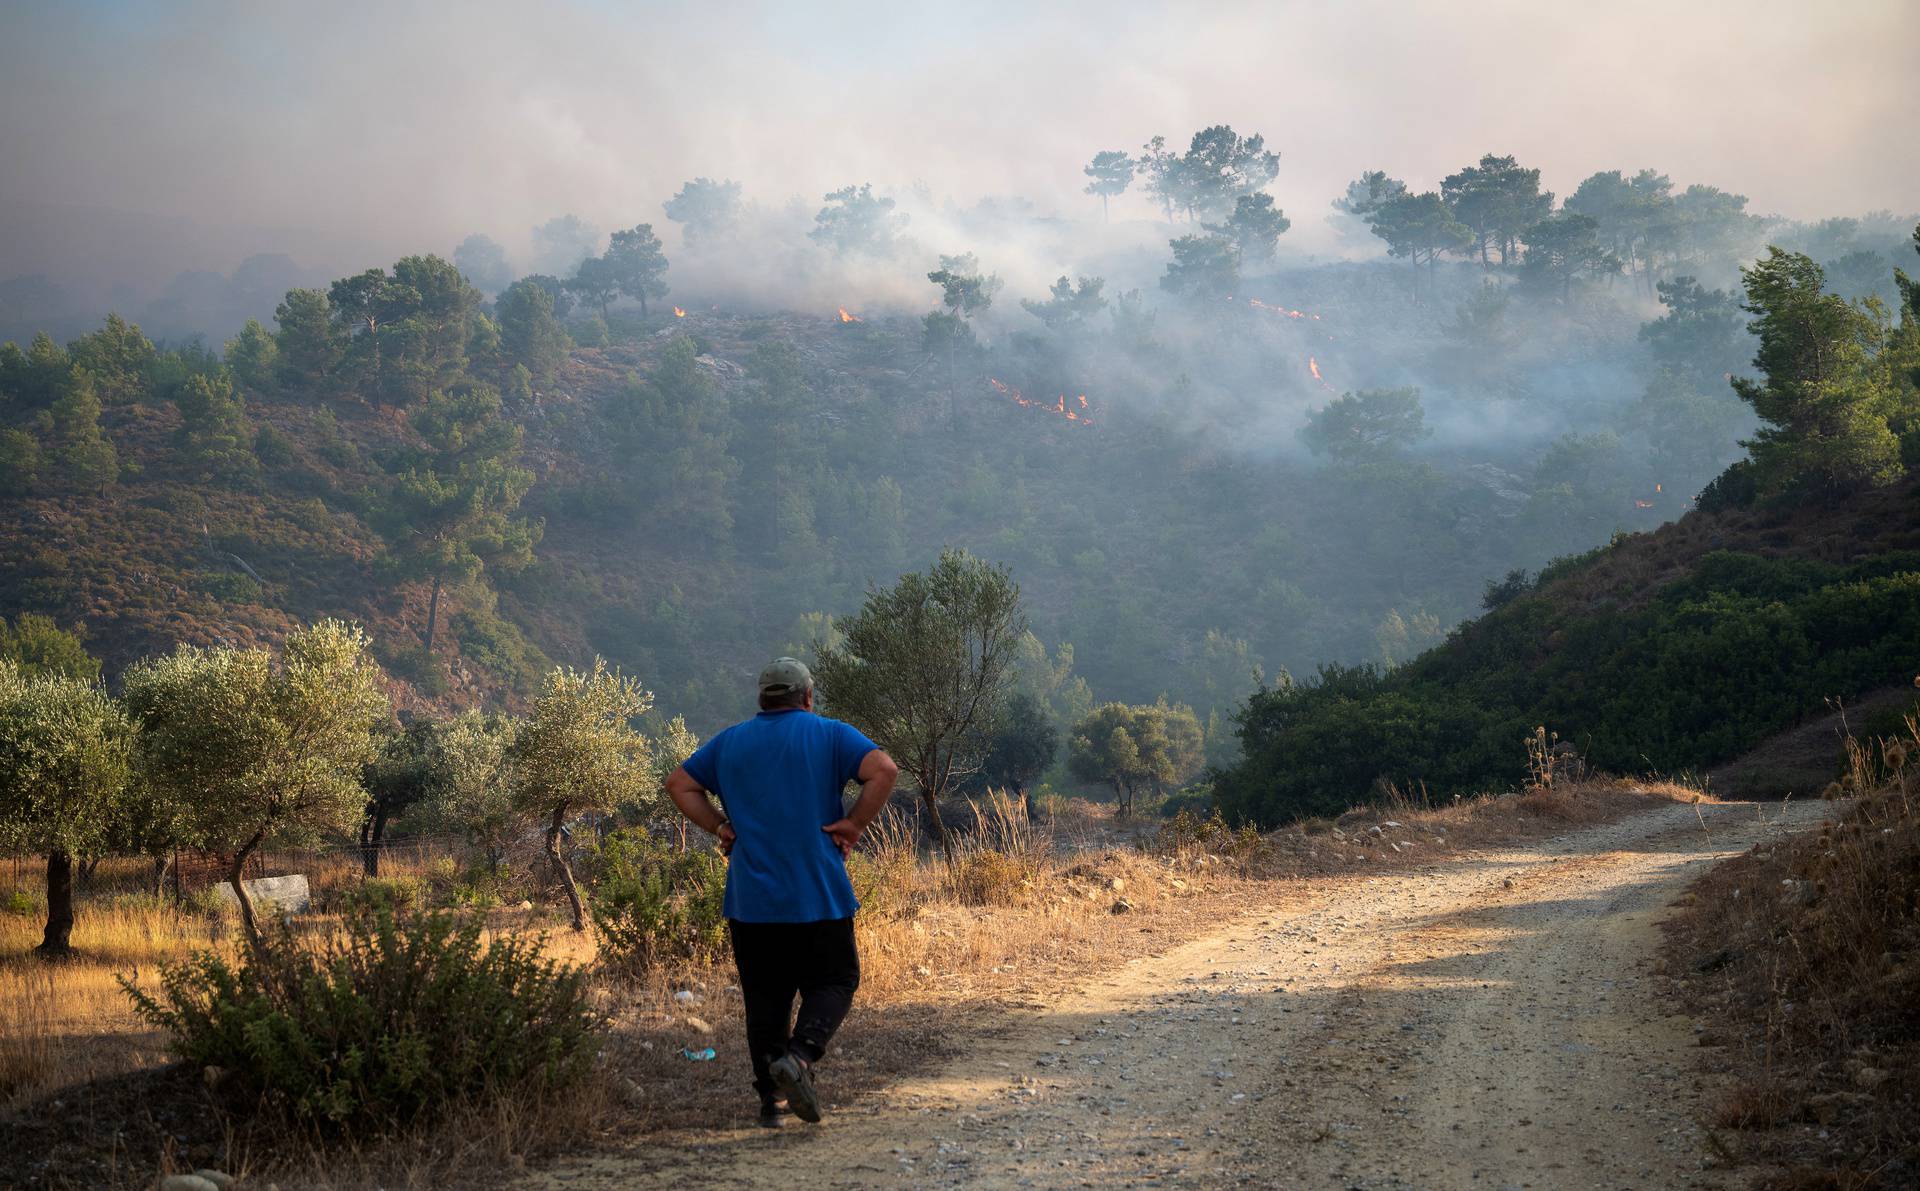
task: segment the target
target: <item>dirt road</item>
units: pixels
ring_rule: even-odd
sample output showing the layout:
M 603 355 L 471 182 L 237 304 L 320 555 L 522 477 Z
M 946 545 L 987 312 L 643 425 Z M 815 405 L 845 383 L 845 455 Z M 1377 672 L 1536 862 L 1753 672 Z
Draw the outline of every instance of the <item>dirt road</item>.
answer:
M 1658 998 L 1650 974 L 1658 917 L 1682 886 L 1713 860 L 1822 818 L 1822 804 L 1674 806 L 1519 848 L 1378 877 L 1304 883 L 1276 910 L 1249 915 L 1155 958 L 1135 961 L 972 1045 L 944 1068 L 832 1113 L 823 1126 L 727 1131 L 544 1173 L 550 1186 L 1283 1186 L 1369 1188 L 1649 1188 L 1720 1185 L 1706 1163 L 1689 1052 L 1694 1027 Z

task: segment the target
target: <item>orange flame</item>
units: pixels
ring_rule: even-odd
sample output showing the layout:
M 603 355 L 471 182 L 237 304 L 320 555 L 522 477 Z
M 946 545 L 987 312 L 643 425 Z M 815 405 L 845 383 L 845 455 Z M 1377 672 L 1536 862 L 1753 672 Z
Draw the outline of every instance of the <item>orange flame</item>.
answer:
M 852 314 L 842 305 L 838 310 L 839 321 L 844 324 L 862 322 L 862 319 Z
M 676 318 L 682 318 L 686 317 L 687 312 L 682 308 L 675 306 L 673 308 L 673 313 Z
M 1252 308 L 1267 311 L 1296 320 L 1320 320 L 1320 316 L 1294 309 L 1268 304 L 1257 299 L 1249 298 L 1248 303 Z
M 990 385 L 999 393 L 1023 408 L 1038 409 L 1064 418 L 1077 426 L 1092 427 L 1094 422 L 1090 415 L 1090 407 L 1087 397 L 1083 394 L 1076 395 L 1072 400 L 1077 403 L 1078 409 L 1069 408 L 1069 398 L 1063 393 L 1058 395 L 1055 402 L 1049 403 L 1028 398 L 1018 390 L 995 378 L 988 378 Z

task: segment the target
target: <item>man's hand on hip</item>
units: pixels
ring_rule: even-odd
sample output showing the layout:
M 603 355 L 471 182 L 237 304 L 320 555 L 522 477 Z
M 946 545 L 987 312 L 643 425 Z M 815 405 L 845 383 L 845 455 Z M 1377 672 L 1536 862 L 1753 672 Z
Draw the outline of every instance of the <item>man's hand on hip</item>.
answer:
M 858 842 L 863 832 L 862 826 L 850 818 L 843 818 L 821 828 L 833 839 L 844 857 L 849 855 Z
M 730 822 L 723 821 L 715 833 L 718 839 L 719 848 L 723 856 L 730 856 L 736 841 L 736 833 Z

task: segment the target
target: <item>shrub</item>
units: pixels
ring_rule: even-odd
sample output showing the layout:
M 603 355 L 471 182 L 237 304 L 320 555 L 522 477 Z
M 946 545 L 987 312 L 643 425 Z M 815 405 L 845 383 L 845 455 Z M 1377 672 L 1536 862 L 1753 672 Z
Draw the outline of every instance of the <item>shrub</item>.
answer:
M 271 425 L 264 425 L 255 434 L 254 451 L 261 465 L 271 470 L 285 467 L 297 460 L 297 453 L 292 439 L 283 431 Z
M 1742 459 L 1734 463 L 1703 488 L 1696 501 L 1697 507 L 1704 511 L 1720 511 L 1750 507 L 1758 497 L 1759 479 L 1758 470 L 1750 459 Z
M 121 979 L 140 1016 L 170 1033 L 173 1050 L 192 1065 L 229 1071 L 245 1091 L 302 1119 L 351 1132 L 388 1130 L 454 1105 L 492 1096 L 537 1094 L 569 1084 L 587 1073 L 598 1044 L 599 1025 L 588 1007 L 584 972 L 543 958 L 541 941 L 507 938 L 483 945 L 481 921 L 440 912 L 404 918 L 385 906 L 360 906 L 345 918 L 343 935 L 320 944 L 304 943 L 283 927 L 236 967 L 217 954 L 203 952 L 163 969 L 161 990 L 154 996 Z
M 639 827 L 613 832 L 601 845 L 591 913 L 601 937 L 601 955 L 610 967 L 630 973 L 640 972 L 662 959 L 705 959 L 725 945 L 725 925 L 722 909 L 727 864 L 718 854 L 708 850 L 679 851 Z
M 1909 551 L 1870 556 L 1842 565 L 1721 551 L 1707 554 L 1638 608 L 1602 607 L 1570 614 L 1541 594 L 1522 595 L 1456 633 L 1447 644 L 1392 672 L 1327 665 L 1314 679 L 1253 695 L 1237 719 L 1244 761 L 1215 775 L 1215 801 L 1229 821 L 1271 825 L 1376 800 L 1388 786 L 1422 787 L 1440 797 L 1518 785 L 1529 777 L 1515 742 L 1548 722 L 1596 768 L 1613 772 L 1698 770 L 1737 756 L 1838 696 L 1847 697 L 1910 675 L 1913 641 L 1920 640 L 1920 562 Z
M 204 593 L 224 603 L 259 603 L 262 597 L 261 585 L 248 575 L 231 571 L 203 572 L 196 577 L 196 584 Z
M 514 625 L 483 609 L 476 608 L 459 611 L 449 621 L 464 660 L 476 665 L 520 690 L 529 690 L 537 686 L 540 676 L 553 665 Z
M 1175 857 L 1194 850 L 1224 856 L 1243 862 L 1251 858 L 1263 841 L 1257 829 L 1248 824 L 1237 828 L 1229 825 L 1217 809 L 1205 814 L 1190 810 L 1181 810 L 1168 819 L 1157 832 L 1154 842 L 1156 850 Z
M 983 906 L 997 905 L 1010 906 L 1022 904 L 1030 899 L 1034 888 L 1032 867 L 1024 857 L 983 848 L 967 851 L 950 868 L 948 878 L 955 897 L 964 904 Z
M 496 866 L 483 861 L 470 866 L 453 881 L 448 897 L 454 904 L 479 909 L 490 909 L 505 903 L 521 901 L 528 891 L 531 879 L 528 874 L 515 871 L 511 864 L 504 861 Z
M 427 909 L 432 888 L 424 877 L 415 875 L 400 875 L 383 878 L 366 878 L 344 889 L 341 900 L 346 910 L 384 911 L 399 914 Z

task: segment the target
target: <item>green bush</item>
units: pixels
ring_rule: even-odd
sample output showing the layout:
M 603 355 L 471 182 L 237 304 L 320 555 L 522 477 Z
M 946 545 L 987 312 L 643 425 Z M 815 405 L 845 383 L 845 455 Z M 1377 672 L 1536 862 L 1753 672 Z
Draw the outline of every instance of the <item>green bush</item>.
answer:
M 9 892 L 4 899 L 0 901 L 0 910 L 11 914 L 29 917 L 37 917 L 45 913 L 40 900 L 33 892 L 23 889 L 16 889 Z
M 297 453 L 293 440 L 283 431 L 272 425 L 264 425 L 255 433 L 254 452 L 261 465 L 271 470 L 283 468 L 296 461 Z
M 1920 558 L 1909 552 L 1884 554 L 1841 565 L 1722 551 L 1706 555 L 1644 605 L 1626 610 L 1603 607 L 1565 616 L 1541 591 L 1520 596 L 1459 631 L 1443 646 L 1394 671 L 1329 666 L 1312 681 L 1254 694 L 1238 718 L 1244 761 L 1216 775 L 1215 801 L 1230 821 L 1271 824 L 1340 811 L 1373 798 L 1389 784 L 1442 797 L 1510 786 L 1524 779 L 1522 738 L 1537 725 L 1550 725 L 1597 767 L 1615 772 L 1699 770 L 1731 759 L 1822 708 L 1829 697 L 1846 697 L 1912 676 L 1920 633 Z
M 341 898 L 343 906 L 348 912 L 361 911 L 374 912 L 383 911 L 400 914 L 425 910 L 430 903 L 431 885 L 423 876 L 401 875 L 390 877 L 368 877 L 344 890 Z
M 542 673 L 553 665 L 514 625 L 483 609 L 468 609 L 457 613 L 449 620 L 452 631 L 459 642 L 463 659 L 480 667 L 519 690 L 533 689 Z
M 419 647 L 376 649 L 376 655 L 390 672 L 411 681 L 420 693 L 431 696 L 443 695 L 450 686 L 445 664 Z
M 722 909 L 727 864 L 717 853 L 703 849 L 682 851 L 640 828 L 615 831 L 601 844 L 591 905 L 593 918 L 601 937 L 601 955 L 610 967 L 635 974 L 663 959 L 710 957 L 725 945 L 725 925 Z
M 262 589 L 259 583 L 246 574 L 232 571 L 213 571 L 200 573 L 196 578 L 196 585 L 209 596 L 224 603 L 258 603 L 262 598 Z
M 504 861 L 497 866 L 482 862 L 470 866 L 453 880 L 449 894 L 450 901 L 455 905 L 483 910 L 494 908 L 506 903 L 523 900 L 529 890 L 529 874 L 515 871 L 509 863 Z
M 483 945 L 481 921 L 439 913 L 404 918 L 385 906 L 360 907 L 346 917 L 343 937 L 317 945 L 300 941 L 283 927 L 237 966 L 210 952 L 164 968 L 160 992 L 150 996 L 122 977 L 122 985 L 142 1017 L 170 1034 L 173 1051 L 196 1067 L 218 1067 L 240 1080 L 244 1091 L 305 1120 L 349 1132 L 384 1131 L 488 1096 L 539 1095 L 574 1082 L 587 1073 L 599 1041 L 599 1023 L 588 1007 L 584 972 L 543 958 L 541 942 L 506 937 Z

